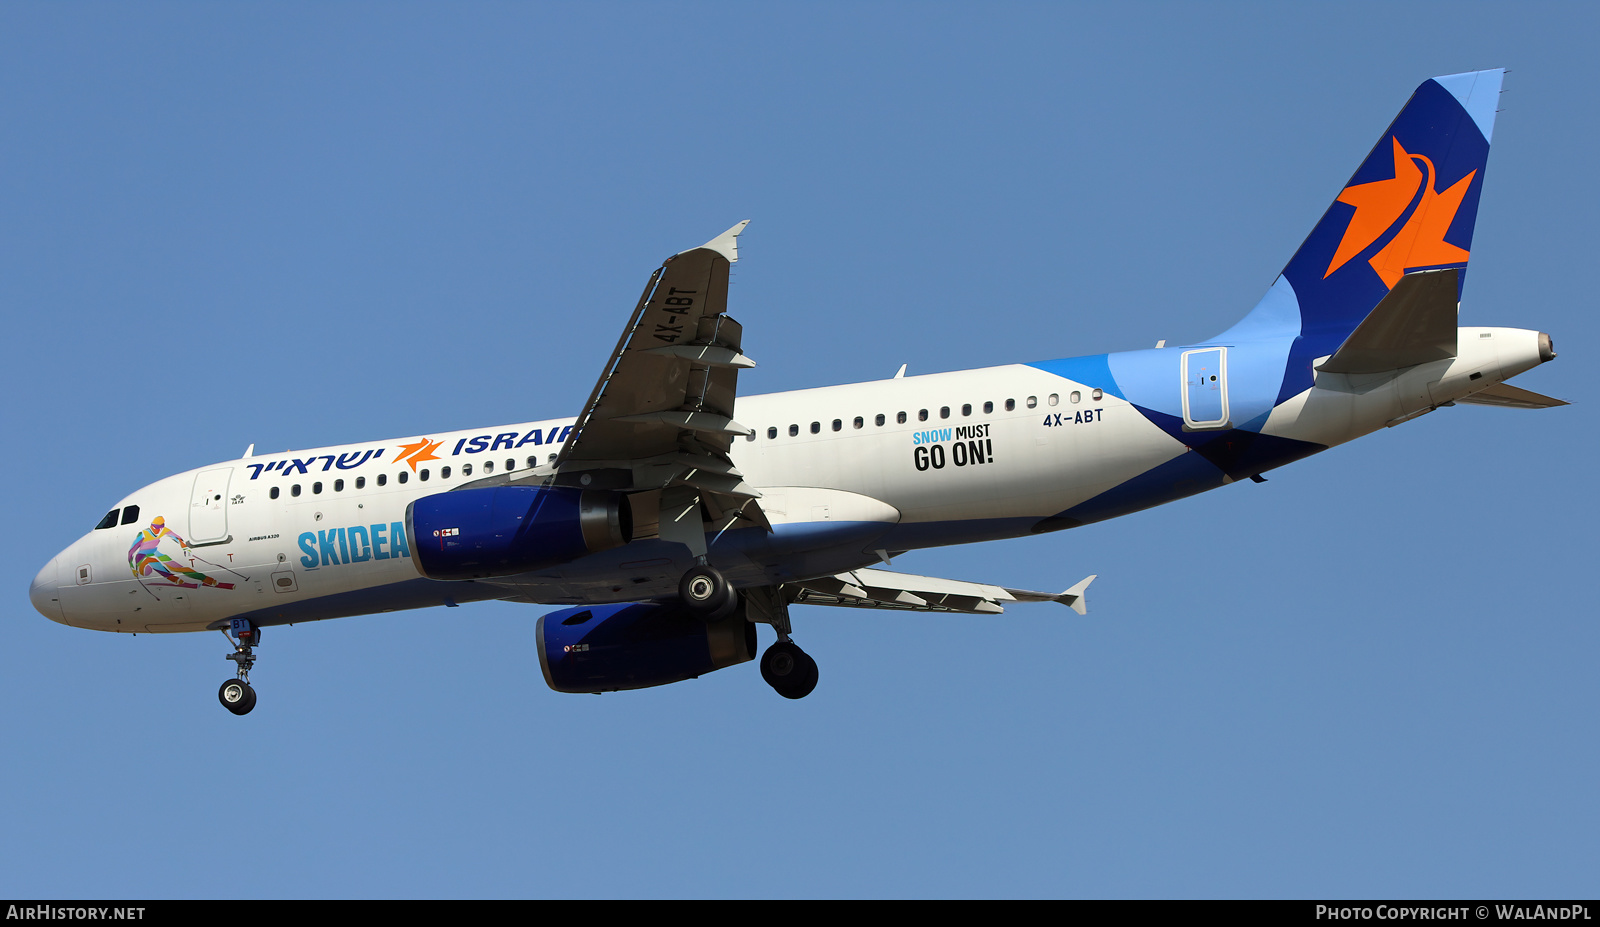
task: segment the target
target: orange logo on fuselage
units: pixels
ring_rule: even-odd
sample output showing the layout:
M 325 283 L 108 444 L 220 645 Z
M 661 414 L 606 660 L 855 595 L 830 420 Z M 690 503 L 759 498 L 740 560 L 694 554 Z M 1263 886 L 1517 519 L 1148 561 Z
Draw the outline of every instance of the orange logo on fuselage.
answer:
M 414 473 L 418 462 L 441 459 L 432 453 L 441 445 L 443 441 L 434 441 L 424 438 L 413 444 L 404 445 L 400 447 L 401 452 L 396 458 L 396 462 L 406 462 Z
M 1397 138 L 1393 138 L 1394 179 L 1348 186 L 1336 200 L 1354 206 L 1356 210 L 1324 276 L 1329 276 L 1384 235 L 1415 201 L 1416 207 L 1399 232 L 1367 262 L 1391 290 L 1408 269 L 1467 262 L 1470 253 L 1443 240 L 1476 173 L 1475 169 L 1442 193 L 1435 190 L 1435 167 L 1428 157 L 1406 153 Z

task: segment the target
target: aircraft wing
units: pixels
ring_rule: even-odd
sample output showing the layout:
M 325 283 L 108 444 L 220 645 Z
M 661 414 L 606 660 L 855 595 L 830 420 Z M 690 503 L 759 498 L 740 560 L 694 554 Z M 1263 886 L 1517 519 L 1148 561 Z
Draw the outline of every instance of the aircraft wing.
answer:
M 1086 613 L 1085 591 L 1096 576 L 1090 575 L 1062 593 L 1049 593 L 1007 588 L 999 586 L 869 569 L 859 569 L 850 572 L 788 584 L 784 588 L 793 603 L 913 611 L 1001 614 L 1004 610 L 1003 603 L 1021 601 L 1053 601 L 1065 604 L 1081 615 Z
M 554 465 L 556 484 L 634 492 L 661 490 L 664 523 L 670 508 L 685 519 L 703 503 L 714 519 L 739 518 L 770 528 L 754 500 L 760 496 L 733 466 L 729 456 L 732 439 L 749 431 L 732 419 L 739 370 L 755 364 L 741 353 L 742 326 L 726 314 L 730 267 L 737 259 L 737 238 L 748 223 L 746 219 L 702 246 L 669 257 L 650 279 L 631 318 Z M 678 536 L 693 547 L 700 528 L 673 530 L 663 523 L 664 535 Z

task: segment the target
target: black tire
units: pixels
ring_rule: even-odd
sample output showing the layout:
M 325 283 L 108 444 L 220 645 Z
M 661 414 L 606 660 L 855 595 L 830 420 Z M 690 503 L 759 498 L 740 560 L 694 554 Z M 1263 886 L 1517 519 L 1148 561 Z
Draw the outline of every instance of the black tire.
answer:
M 761 658 L 760 668 L 763 679 L 783 697 L 791 699 L 802 699 L 813 691 L 818 681 L 818 668 L 814 660 L 796 645 L 788 641 L 779 641 L 767 649 Z
M 256 705 L 256 695 L 252 687 L 239 679 L 231 679 L 226 681 L 219 687 L 218 696 L 220 702 L 228 710 L 236 715 L 245 715 Z
M 731 615 L 739 608 L 739 596 L 737 590 L 730 584 L 726 584 L 724 598 L 717 608 L 705 614 L 704 619 L 709 622 L 719 621 Z
M 800 699 L 809 695 L 816 687 L 819 677 L 818 667 L 814 659 L 802 651 L 798 654 L 802 664 L 802 672 L 792 686 L 780 691 L 780 694 L 789 699 Z
M 709 566 L 696 566 L 687 571 L 679 582 L 679 598 L 688 609 L 708 619 L 725 616 L 737 606 L 737 597 L 731 585 L 721 573 Z

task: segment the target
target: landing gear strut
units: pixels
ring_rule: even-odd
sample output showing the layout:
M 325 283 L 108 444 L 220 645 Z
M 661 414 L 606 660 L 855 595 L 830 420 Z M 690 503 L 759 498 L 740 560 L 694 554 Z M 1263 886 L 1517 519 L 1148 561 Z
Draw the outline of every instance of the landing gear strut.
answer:
M 260 643 L 260 629 L 247 619 L 231 619 L 229 629 L 222 631 L 235 646 L 235 652 L 224 657 L 237 665 L 236 678 L 224 682 L 218 692 L 219 701 L 228 710 L 237 715 L 248 714 L 255 706 L 258 697 L 249 683 L 249 671 L 256 660 L 252 648 Z
M 760 660 L 760 671 L 763 679 L 780 695 L 789 699 L 802 699 L 814 690 L 818 681 L 818 669 L 815 661 L 790 639 L 791 628 L 787 598 L 777 586 L 750 587 L 743 594 L 748 621 L 770 624 L 777 636 L 777 641 L 766 650 Z

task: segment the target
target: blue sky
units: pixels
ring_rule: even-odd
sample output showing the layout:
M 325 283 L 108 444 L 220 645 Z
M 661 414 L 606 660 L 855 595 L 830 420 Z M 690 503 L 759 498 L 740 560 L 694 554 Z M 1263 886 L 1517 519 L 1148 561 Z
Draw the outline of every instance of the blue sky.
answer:
M 1600 871 L 1596 676 L 1593 291 L 1596 118 L 1593 6 L 1474 4 L 805 4 L 10 4 L 0 7 L 0 298 L 5 316 L 7 509 L 0 637 L 0 895 L 56 897 L 1215 896 L 1594 896 Z M 268 629 L 254 676 L 262 704 L 244 720 L 215 704 L 228 647 L 219 635 L 109 636 L 46 622 L 24 596 L 33 573 L 127 492 L 170 473 L 264 449 L 367 440 L 576 413 L 649 273 L 662 258 L 750 217 L 729 301 L 759 368 L 740 377 L 748 393 L 1056 357 L 1198 340 L 1225 328 L 1251 307 L 1419 81 L 1434 75 L 1507 66 L 1461 320 L 1550 331 L 1561 358 L 1517 382 L 1576 403 L 1547 413 L 1450 408 L 1246 483 L 1100 525 L 1037 538 L 907 555 L 894 568 L 1034 588 L 1061 588 L 1097 572 L 1087 619 L 1055 606 L 1017 606 L 1000 618 L 796 609 L 796 636 L 822 667 L 817 692 L 799 703 L 777 698 L 749 664 L 672 687 L 596 697 L 546 690 L 532 648 L 538 608 L 497 603 Z

